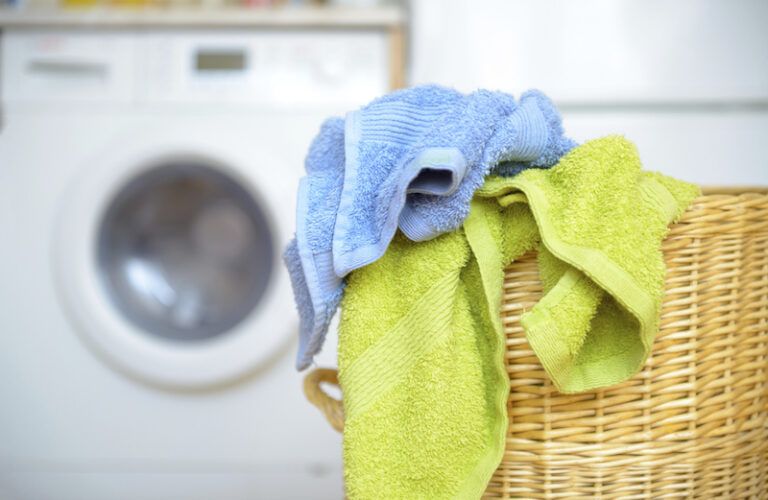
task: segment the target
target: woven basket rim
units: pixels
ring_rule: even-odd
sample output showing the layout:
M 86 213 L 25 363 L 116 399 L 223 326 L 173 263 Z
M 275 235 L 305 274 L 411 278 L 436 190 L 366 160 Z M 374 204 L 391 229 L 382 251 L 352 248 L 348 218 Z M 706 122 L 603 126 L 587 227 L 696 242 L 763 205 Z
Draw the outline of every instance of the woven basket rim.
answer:
M 702 194 L 705 195 L 713 195 L 724 194 L 739 195 L 751 193 L 764 194 L 768 194 L 768 185 L 764 186 L 701 186 Z

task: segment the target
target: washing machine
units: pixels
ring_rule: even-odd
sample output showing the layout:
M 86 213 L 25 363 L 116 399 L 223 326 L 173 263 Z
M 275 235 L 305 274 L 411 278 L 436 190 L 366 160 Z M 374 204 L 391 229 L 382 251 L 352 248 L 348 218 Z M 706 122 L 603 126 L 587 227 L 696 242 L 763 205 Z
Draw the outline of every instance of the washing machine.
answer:
M 0 312 L 0 498 L 25 500 L 342 498 L 340 438 L 304 399 L 294 363 L 298 320 L 280 252 L 293 233 L 296 185 L 303 171 L 303 156 L 323 119 L 357 106 L 386 91 L 389 79 L 385 35 L 374 30 L 210 30 L 177 28 L 168 30 L 139 29 L 97 30 L 17 28 L 2 33 L 0 164 Z M 320 358 L 332 362 L 333 346 Z

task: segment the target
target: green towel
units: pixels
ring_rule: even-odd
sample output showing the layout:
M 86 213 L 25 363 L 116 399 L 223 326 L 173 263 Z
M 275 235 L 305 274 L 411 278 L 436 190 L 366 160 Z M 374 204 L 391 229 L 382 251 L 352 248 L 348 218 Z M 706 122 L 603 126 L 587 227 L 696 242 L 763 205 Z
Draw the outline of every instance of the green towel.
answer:
M 693 186 L 656 174 L 641 173 L 635 146 L 620 137 L 607 137 L 576 148 L 550 170 L 529 170 L 513 178 L 490 178 L 476 196 L 463 229 L 417 244 L 398 234 L 381 260 L 351 273 L 343 301 L 339 338 L 339 377 L 345 405 L 344 455 L 346 492 L 351 499 L 479 498 L 503 455 L 507 423 L 506 404 L 509 386 L 504 363 L 505 340 L 499 315 L 504 266 L 536 247 L 546 296 L 522 319 L 530 342 L 557 387 L 564 392 L 583 391 L 625 380 L 640 368 L 656 330 L 663 287 L 664 268 L 660 245 L 668 223 L 680 214 L 698 192 Z
M 699 193 L 699 187 L 655 173 L 643 172 L 635 146 L 623 137 L 611 136 L 588 142 L 567 155 L 552 170 L 530 170 L 512 178 L 491 178 L 476 194 L 473 212 L 465 223 L 465 231 L 480 238 L 493 238 L 487 214 L 496 215 L 496 204 L 504 206 L 526 205 L 534 215 L 542 242 L 539 251 L 539 270 L 545 295 L 521 320 L 527 339 L 558 390 L 564 393 L 577 393 L 622 382 L 639 371 L 647 357 L 657 331 L 664 288 L 665 268 L 661 246 L 670 223 L 677 219 Z M 495 271 L 500 263 L 487 259 L 478 259 Z

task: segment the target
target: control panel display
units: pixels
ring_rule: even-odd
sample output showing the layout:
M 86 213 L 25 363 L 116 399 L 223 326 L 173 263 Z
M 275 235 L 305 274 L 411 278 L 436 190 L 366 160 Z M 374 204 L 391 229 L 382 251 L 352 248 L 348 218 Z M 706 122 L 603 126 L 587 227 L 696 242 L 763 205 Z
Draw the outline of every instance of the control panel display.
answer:
M 241 49 L 198 49 L 195 54 L 195 69 L 199 72 L 236 72 L 246 70 L 247 60 L 245 51 Z

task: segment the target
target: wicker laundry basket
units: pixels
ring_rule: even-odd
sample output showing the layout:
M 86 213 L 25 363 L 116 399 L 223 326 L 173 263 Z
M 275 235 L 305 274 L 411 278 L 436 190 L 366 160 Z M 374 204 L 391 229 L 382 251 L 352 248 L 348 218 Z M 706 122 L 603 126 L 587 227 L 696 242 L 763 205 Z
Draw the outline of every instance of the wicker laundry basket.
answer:
M 542 294 L 534 255 L 529 255 L 507 268 L 501 314 L 507 339 L 507 369 L 512 387 L 508 403 L 509 421 L 505 454 L 487 489 L 486 498 L 741 498 L 768 499 L 768 189 L 712 189 L 696 200 L 679 223 L 673 226 L 663 246 L 667 267 L 666 292 L 660 329 L 652 354 L 643 371 L 625 383 L 603 390 L 575 395 L 561 395 L 553 387 L 525 339 L 519 320 L 521 313 L 531 308 Z M 322 392 L 321 382 L 336 383 L 335 370 L 318 370 L 309 374 L 304 382 L 307 398 L 320 408 L 336 430 L 343 427 L 343 404 Z

